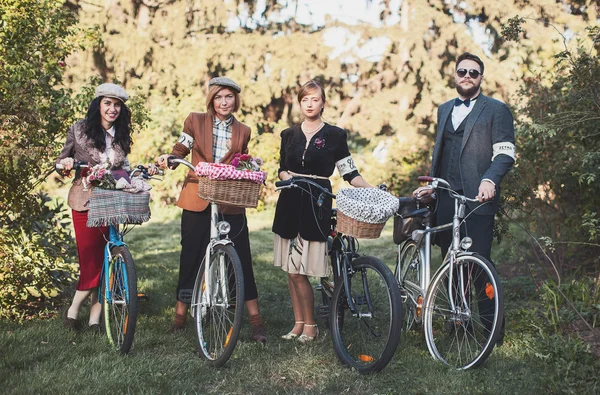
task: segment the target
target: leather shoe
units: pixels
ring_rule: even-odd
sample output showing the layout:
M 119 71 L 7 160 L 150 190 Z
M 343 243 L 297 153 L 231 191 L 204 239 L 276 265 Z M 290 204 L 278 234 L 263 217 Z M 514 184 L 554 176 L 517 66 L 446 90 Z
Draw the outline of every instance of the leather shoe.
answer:
M 100 324 L 93 324 L 88 326 L 88 330 L 95 334 L 102 334 L 103 332 L 103 330 Z
M 252 325 L 252 340 L 261 343 L 265 344 L 267 341 L 266 332 L 264 327 L 263 324 Z
M 73 319 L 68 317 L 68 309 L 65 309 L 63 315 L 63 324 L 66 329 L 72 331 L 78 331 L 80 328 L 80 324 L 78 320 L 77 319 Z

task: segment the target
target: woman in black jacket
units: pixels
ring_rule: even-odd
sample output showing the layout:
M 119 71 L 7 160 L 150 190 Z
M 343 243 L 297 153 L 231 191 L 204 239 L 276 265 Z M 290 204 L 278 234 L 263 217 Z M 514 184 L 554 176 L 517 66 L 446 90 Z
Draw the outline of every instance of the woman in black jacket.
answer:
M 274 265 L 280 267 L 288 273 L 288 282 L 295 320 L 295 324 L 292 330 L 281 338 L 288 340 L 296 338 L 302 343 L 314 340 L 319 333 L 314 316 L 314 295 L 308 276 L 327 277 L 329 269 L 326 242 L 330 227 L 332 201 L 328 198 L 319 208 L 310 195 L 297 189 L 287 189 L 281 191 L 278 201 L 272 230 L 275 234 L 274 249 Z M 312 80 L 303 85 L 298 94 L 298 99 L 304 119 L 302 123 L 287 129 L 281 133 L 281 138 L 279 178 L 284 181 L 295 175 L 310 175 L 317 183 L 331 191 L 331 184 L 328 179 L 333 173 L 336 167 L 343 178 L 355 187 L 371 187 L 360 175 L 355 167 L 348 149 L 346 132 L 342 129 L 323 122 L 321 118 L 326 100 L 324 88 L 319 82 Z

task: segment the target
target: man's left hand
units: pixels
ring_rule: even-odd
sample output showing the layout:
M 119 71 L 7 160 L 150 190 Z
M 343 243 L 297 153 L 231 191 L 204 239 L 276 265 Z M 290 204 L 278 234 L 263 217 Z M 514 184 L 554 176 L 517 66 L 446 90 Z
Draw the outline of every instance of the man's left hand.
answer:
M 493 199 L 495 195 L 496 191 L 495 185 L 489 181 L 485 180 L 483 180 L 480 185 L 479 188 L 479 192 L 477 196 L 476 197 L 479 202 L 484 202 Z

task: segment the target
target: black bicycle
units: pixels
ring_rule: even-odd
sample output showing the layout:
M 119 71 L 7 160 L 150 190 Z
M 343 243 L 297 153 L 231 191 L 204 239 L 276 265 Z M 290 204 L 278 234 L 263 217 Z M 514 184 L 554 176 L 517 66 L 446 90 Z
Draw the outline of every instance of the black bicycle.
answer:
M 380 372 L 391 360 L 400 341 L 402 326 L 402 310 L 401 295 L 392 271 L 380 260 L 371 256 L 361 256 L 358 252 L 358 240 L 351 236 L 344 235 L 336 231 L 336 209 L 332 211 L 333 220 L 328 241 L 333 278 L 321 278 L 317 290 L 321 292 L 324 305 L 328 310 L 329 322 L 334 348 L 338 357 L 343 364 L 355 368 L 362 373 Z M 299 177 L 294 177 L 288 180 L 276 182 L 276 190 L 288 188 L 299 188 L 310 195 L 320 207 L 326 198 L 334 199 L 335 195 L 312 180 Z

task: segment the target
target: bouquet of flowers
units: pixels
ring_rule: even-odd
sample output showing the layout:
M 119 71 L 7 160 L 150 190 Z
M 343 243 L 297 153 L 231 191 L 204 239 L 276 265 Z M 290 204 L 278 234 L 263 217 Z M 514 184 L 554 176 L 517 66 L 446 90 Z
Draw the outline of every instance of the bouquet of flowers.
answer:
M 82 169 L 82 178 L 85 190 L 86 189 L 91 186 L 100 188 L 105 189 L 116 189 L 116 181 L 109 169 L 109 163 L 101 163 L 103 164 L 98 164 L 90 168 L 86 168 Z
M 263 160 L 259 157 L 254 158 L 248 154 L 244 154 L 236 153 L 230 165 L 235 166 L 236 170 L 260 171 L 260 167 L 263 163 Z

